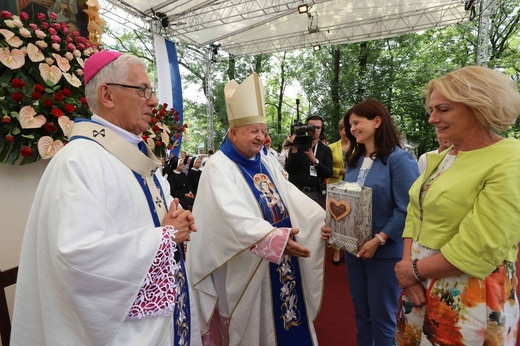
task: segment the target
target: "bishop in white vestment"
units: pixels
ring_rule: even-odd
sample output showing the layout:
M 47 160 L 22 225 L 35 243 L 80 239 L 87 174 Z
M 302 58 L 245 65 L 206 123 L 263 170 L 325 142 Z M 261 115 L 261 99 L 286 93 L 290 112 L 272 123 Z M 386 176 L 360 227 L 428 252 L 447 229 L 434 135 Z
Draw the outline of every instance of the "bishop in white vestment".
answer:
M 257 346 L 274 345 L 318 345 L 313 323 L 319 310 L 322 297 L 325 242 L 321 239 L 320 227 L 324 224 L 325 211 L 284 178 L 274 161 L 261 153 L 266 133 L 262 85 L 257 74 L 252 74 L 240 86 L 233 80 L 225 88 L 230 129 L 224 143 L 205 165 L 193 211 L 197 224 L 198 233 L 188 245 L 188 273 L 193 286 L 192 292 L 198 309 L 204 344 Z

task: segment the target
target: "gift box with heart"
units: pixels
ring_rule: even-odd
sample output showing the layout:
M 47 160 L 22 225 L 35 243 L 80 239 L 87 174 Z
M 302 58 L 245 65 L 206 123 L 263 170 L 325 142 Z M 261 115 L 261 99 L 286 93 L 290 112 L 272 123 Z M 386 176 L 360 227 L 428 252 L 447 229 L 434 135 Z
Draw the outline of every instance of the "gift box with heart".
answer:
M 333 229 L 332 235 L 329 242 L 352 254 L 356 254 L 363 244 L 372 238 L 372 189 L 364 186 L 362 187 L 355 183 L 342 182 L 338 183 L 330 184 L 327 187 L 326 218 L 327 225 Z

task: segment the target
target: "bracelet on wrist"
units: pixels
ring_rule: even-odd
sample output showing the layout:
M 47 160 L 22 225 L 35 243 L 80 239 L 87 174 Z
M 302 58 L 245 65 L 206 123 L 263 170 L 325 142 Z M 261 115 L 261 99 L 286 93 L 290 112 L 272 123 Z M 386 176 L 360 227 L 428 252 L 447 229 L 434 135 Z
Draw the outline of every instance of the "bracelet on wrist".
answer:
M 417 261 L 418 263 L 419 259 L 414 259 L 412 262 L 412 266 L 414 275 L 417 280 L 421 282 L 426 280 L 426 278 L 422 277 L 419 272 L 417 266 Z

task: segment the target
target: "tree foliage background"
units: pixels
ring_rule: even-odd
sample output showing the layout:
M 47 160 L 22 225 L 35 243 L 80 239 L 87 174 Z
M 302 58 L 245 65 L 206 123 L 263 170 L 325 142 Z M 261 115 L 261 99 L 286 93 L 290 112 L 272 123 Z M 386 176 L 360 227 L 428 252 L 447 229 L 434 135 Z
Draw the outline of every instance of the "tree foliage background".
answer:
M 223 90 L 226 83 L 233 78 L 240 82 L 253 72 L 259 73 L 264 83 L 266 91 L 266 115 L 273 147 L 279 148 L 290 131 L 290 126 L 298 116 L 303 120 L 309 115 L 317 114 L 324 118 L 326 126 L 325 133 L 329 142 L 339 140 L 338 123 L 348 108 L 365 98 L 375 98 L 387 106 L 406 143 L 412 147 L 417 156 L 438 146 L 433 128 L 428 122 L 428 114 L 425 109 L 423 92 L 428 81 L 454 69 L 476 63 L 477 37 L 477 18 L 460 24 L 391 38 L 348 44 L 323 47 L 317 53 L 310 49 L 242 57 L 229 56 L 224 52 L 208 55 L 209 49 L 188 47 L 181 42 L 176 42 L 182 72 L 184 95 L 184 121 L 190 124 L 182 149 L 192 154 L 197 153 L 197 147 L 203 144 L 205 150 L 217 149 L 227 130 L 227 118 Z M 491 19 L 491 31 L 489 35 L 489 56 L 488 67 L 504 72 L 520 84 L 520 0 L 515 0 L 494 1 L 496 7 Z M 109 26 L 107 33 L 109 40 L 108 48 L 130 52 L 147 60 L 152 64 L 149 72 L 152 80 L 156 79 L 153 46 L 148 33 L 126 30 Z M 214 129 L 212 134 L 208 133 L 206 99 L 208 68 L 210 64 L 211 69 L 213 117 Z M 520 138 L 520 120 L 503 135 Z M 213 136 L 216 148 L 207 148 L 208 136 Z M 194 99 L 192 93 L 202 96 Z M 296 99 L 301 101 L 296 108 Z

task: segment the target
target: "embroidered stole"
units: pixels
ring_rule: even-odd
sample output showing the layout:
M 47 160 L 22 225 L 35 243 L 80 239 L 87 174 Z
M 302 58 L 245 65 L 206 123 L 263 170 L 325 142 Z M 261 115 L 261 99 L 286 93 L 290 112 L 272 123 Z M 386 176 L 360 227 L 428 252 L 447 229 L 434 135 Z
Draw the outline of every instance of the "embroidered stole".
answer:
M 94 141 L 100 145 L 133 171 L 134 174 L 147 198 L 150 211 L 156 227 L 160 227 L 167 211 L 166 199 L 155 174 L 161 163 L 147 146 L 144 153 L 115 132 L 100 124 L 89 120 L 78 119 L 72 128 L 70 140 L 82 138 Z M 181 249 L 183 245 L 179 244 L 175 253 L 175 259 L 179 265 L 179 269 L 175 274 L 175 282 L 177 286 L 174 314 L 174 331 L 175 345 L 190 345 L 190 327 L 191 323 L 190 316 L 189 294 L 187 278 L 183 255 Z
M 298 258 L 284 254 L 280 265 L 270 262 L 270 275 L 272 303 L 277 344 L 282 345 L 312 345 L 312 339 L 306 310 L 299 265 Z M 269 222 L 275 227 L 279 228 L 284 227 L 291 228 L 291 223 L 289 215 L 272 179 L 269 172 L 261 160 L 261 153 L 257 154 L 253 160 L 249 160 L 239 153 L 232 145 L 228 137 L 226 138 L 220 149 L 226 156 L 236 163 L 260 206 L 264 219 Z M 264 180 L 271 184 L 272 193 L 277 196 L 282 206 L 277 209 L 263 207 L 265 194 L 261 189 Z

